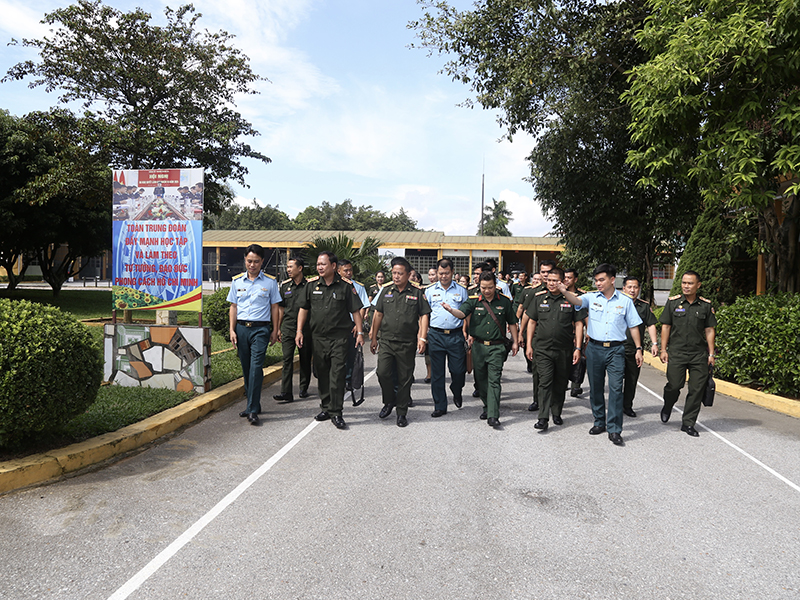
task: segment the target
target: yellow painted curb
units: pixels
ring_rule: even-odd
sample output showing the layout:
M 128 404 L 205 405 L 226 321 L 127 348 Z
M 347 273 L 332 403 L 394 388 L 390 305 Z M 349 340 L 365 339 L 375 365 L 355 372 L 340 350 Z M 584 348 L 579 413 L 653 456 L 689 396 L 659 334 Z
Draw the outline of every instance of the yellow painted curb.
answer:
M 220 409 L 241 397 L 244 391 L 244 379 L 240 378 L 186 402 L 116 431 L 107 433 L 85 441 L 45 453 L 14 460 L 0 462 L 0 494 L 52 480 L 134 450 L 199 419 L 212 411 Z M 282 365 L 278 364 L 264 369 L 264 387 L 282 378 Z M 295 365 L 299 365 L 299 358 L 295 358 Z
M 717 392 L 744 401 L 752 403 L 758 406 L 796 418 L 800 418 L 800 401 L 769 394 L 730 382 L 715 379 Z M 666 367 L 659 358 L 645 353 L 644 360 L 648 365 L 666 373 Z

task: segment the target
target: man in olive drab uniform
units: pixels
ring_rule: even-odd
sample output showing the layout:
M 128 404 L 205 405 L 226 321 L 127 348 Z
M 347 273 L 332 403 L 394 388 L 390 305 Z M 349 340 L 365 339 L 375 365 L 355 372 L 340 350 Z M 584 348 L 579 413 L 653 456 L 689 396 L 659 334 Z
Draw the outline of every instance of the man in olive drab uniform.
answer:
M 651 351 L 653 356 L 658 356 L 657 333 L 656 326 L 657 320 L 649 303 L 638 297 L 641 289 L 641 283 L 639 278 L 635 276 L 625 276 L 623 283 L 623 293 L 631 298 L 643 323 L 638 326 L 640 339 L 644 345 L 644 333 L 646 328 L 651 340 Z M 625 371 L 623 383 L 623 413 L 629 417 L 636 417 L 637 413 L 633 409 L 633 401 L 636 393 L 636 389 L 641 367 L 637 366 L 635 357 L 636 351 L 636 346 L 629 332 L 626 332 L 625 351 Z
M 280 293 L 275 278 L 263 272 L 264 250 L 260 245 L 252 244 L 245 251 L 245 262 L 246 272 L 234 277 L 227 298 L 231 305 L 229 311 L 229 331 L 232 344 L 236 347 L 242 368 L 247 402 L 245 410 L 239 413 L 239 417 L 246 417 L 251 425 L 259 425 L 260 421 L 258 415 L 261 411 L 261 396 L 265 355 L 268 344 L 274 344 L 277 340 L 277 332 L 273 327 L 279 316 Z
M 517 309 L 516 316 L 520 323 L 520 335 L 519 344 L 522 348 L 527 342 L 525 335 L 529 318 L 526 313 L 535 294 L 546 289 L 546 281 L 547 275 L 556 265 L 555 261 L 547 260 L 542 260 L 539 266 L 539 274 L 542 280 L 540 284 L 532 284 L 524 289 L 520 298 L 520 304 Z M 532 374 L 532 391 L 533 401 L 529 406 L 527 410 L 533 412 L 539 410 L 539 376 L 536 369 L 535 352 L 534 347 L 533 359 L 529 364 L 528 372 Z M 527 361 L 528 354 L 526 350 L 525 356 Z M 533 342 L 535 346 L 535 335 Z
M 397 425 L 404 428 L 407 424 L 407 413 L 415 362 L 415 352 L 423 354 L 427 342 L 428 320 L 431 310 L 421 287 L 409 281 L 411 266 L 404 257 L 394 257 L 391 262 L 392 284 L 385 286 L 377 300 L 370 338 L 371 342 L 370 348 L 373 354 L 378 353 L 377 373 L 382 392 L 384 411 L 390 412 L 393 405 L 397 406 Z M 397 388 L 395 388 L 395 371 L 397 376 Z
M 350 334 L 354 321 L 357 332 L 355 346 L 363 345 L 363 334 L 361 312 L 362 304 L 352 283 L 342 278 L 337 272 L 338 258 L 332 252 L 324 251 L 317 258 L 317 276 L 308 280 L 299 312 L 296 335 L 296 343 L 301 349 L 304 344 L 303 329 L 310 315 L 310 326 L 312 337 L 313 359 L 318 381 L 321 411 L 315 418 L 319 421 L 330 420 L 339 429 L 346 429 L 346 424 L 342 416 L 348 346 L 351 342 Z
M 532 356 L 536 353 L 536 362 L 539 375 L 539 390 L 540 408 L 537 422 L 534 427 L 544 432 L 548 429 L 550 413 L 555 425 L 563 425 L 562 413 L 571 366 L 577 363 L 581 357 L 581 348 L 575 340 L 583 338 L 583 326 L 584 310 L 576 310 L 558 290 L 557 286 L 563 279 L 563 271 L 556 266 L 547 275 L 547 289 L 538 292 L 530 303 L 526 313 L 529 317 L 526 335 L 528 342 L 527 353 Z M 535 347 L 531 344 L 535 333 L 537 340 Z
M 582 385 L 586 372 L 586 362 L 585 349 L 588 341 L 584 335 L 584 339 L 579 341 L 577 345 L 581 346 L 582 352 L 581 359 L 580 376 L 571 382 L 570 397 L 579 397 L 583 392 Z M 579 296 L 585 293 L 585 291 L 577 287 L 578 274 L 576 269 L 569 268 L 564 270 L 564 283 L 569 291 Z M 586 319 L 584 319 L 584 333 L 586 330 Z
M 302 258 L 297 257 L 288 260 L 286 269 L 288 278 L 280 284 L 280 291 L 281 297 L 278 328 L 283 354 L 281 393 L 273 396 L 275 400 L 286 402 L 293 402 L 292 383 L 294 366 L 295 342 L 299 305 L 305 292 L 304 288 L 307 284 L 303 272 L 305 264 Z M 311 341 L 310 330 L 307 325 L 304 331 L 306 346 L 298 349 L 300 376 L 300 398 L 307 398 L 311 375 L 312 346 Z
M 362 317 L 362 327 L 365 326 L 368 308 L 370 304 L 367 292 L 365 286 L 359 282 L 353 279 L 353 269 L 352 262 L 347 259 L 340 259 L 337 268 L 338 273 L 343 279 L 352 283 L 362 303 L 361 315 Z M 348 391 L 352 390 L 351 379 L 357 353 L 355 341 L 357 336 L 357 331 L 354 323 L 351 333 L 351 342 L 348 346 L 348 353 L 346 367 L 345 390 Z M 369 331 L 365 330 L 365 336 Z
M 693 437 L 700 436 L 694 427 L 699 413 L 709 374 L 709 366 L 715 365 L 715 338 L 716 316 L 710 301 L 697 295 L 701 283 L 699 275 L 693 271 L 685 271 L 681 282 L 682 294 L 669 298 L 661 315 L 662 331 L 661 362 L 667 364 L 667 383 L 664 388 L 664 405 L 661 411 L 661 420 L 665 423 L 669 421 L 672 409 L 677 401 L 688 371 L 689 375 L 688 391 L 683 414 L 681 430 Z
M 508 356 L 505 348 L 506 326 L 511 332 L 512 345 L 511 352 L 514 357 L 519 349 L 518 342 L 517 319 L 514 313 L 512 300 L 507 296 L 497 293 L 495 274 L 485 271 L 480 278 L 480 294 L 471 296 L 457 310 L 446 303 L 441 304 L 443 308 L 458 318 L 463 319 L 471 315 L 469 326 L 469 339 L 473 352 L 473 363 L 476 381 L 484 409 L 480 419 L 488 419 L 488 424 L 493 427 L 499 427 L 499 409 L 503 364 Z

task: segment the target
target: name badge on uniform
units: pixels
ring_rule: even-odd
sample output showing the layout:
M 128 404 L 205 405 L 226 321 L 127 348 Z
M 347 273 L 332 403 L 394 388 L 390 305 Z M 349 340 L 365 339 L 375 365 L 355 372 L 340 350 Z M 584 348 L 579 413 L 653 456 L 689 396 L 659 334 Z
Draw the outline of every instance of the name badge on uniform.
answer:
M 316 290 L 311 293 L 313 294 L 317 294 L 322 295 L 323 293 L 322 291 Z
M 393 297 L 393 294 L 388 292 L 384 295 L 385 298 L 389 298 Z
M 602 311 L 603 309 L 603 307 L 601 303 L 597 302 L 593 302 L 591 308 L 594 310 L 598 310 Z
M 286 296 L 287 296 L 292 294 L 292 290 L 285 290 L 285 292 L 284 292 Z

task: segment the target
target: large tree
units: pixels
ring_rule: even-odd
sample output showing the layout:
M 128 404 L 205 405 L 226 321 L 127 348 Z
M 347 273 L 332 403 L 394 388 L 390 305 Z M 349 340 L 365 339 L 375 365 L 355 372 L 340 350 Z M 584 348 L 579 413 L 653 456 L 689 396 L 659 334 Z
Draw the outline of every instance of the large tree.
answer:
M 206 214 L 204 220 L 204 228 L 209 229 L 232 230 L 284 230 L 293 229 L 290 217 L 277 206 L 274 207 L 268 204 L 264 206 L 259 205 L 255 199 L 250 206 L 242 207 L 235 204 L 222 211 L 220 215 Z
M 671 260 L 674 255 L 660 253 L 673 250 L 691 228 L 693 219 L 700 209 L 699 194 L 673 180 L 649 197 L 637 190 L 635 169 L 623 169 L 630 112 L 619 96 L 627 89 L 626 71 L 647 59 L 633 36 L 648 14 L 644 0 L 625 0 L 610 3 L 599 0 L 479 0 L 470 11 L 458 11 L 441 0 L 423 0 L 423 18 L 412 23 L 424 47 L 449 57 L 442 71 L 471 87 L 478 104 L 499 111 L 498 120 L 509 138 L 521 130 L 541 138 L 530 158 L 535 195 L 573 252 L 593 254 L 596 261 L 611 261 L 643 277 L 651 291 L 652 266 L 658 259 Z M 606 232 L 596 218 L 598 208 L 615 227 L 613 235 Z M 592 189 L 593 177 L 600 175 L 600 189 Z M 675 226 L 665 234 L 665 225 L 672 220 Z M 600 207 L 586 199 L 602 200 Z M 636 220 L 626 220 L 627 215 L 637 215 Z
M 740 0 L 723 3 L 700 0 L 650 0 L 652 14 L 637 37 L 650 59 L 632 70 L 630 91 L 625 96 L 632 109 L 631 136 L 640 145 L 630 153 L 630 163 L 646 173 L 640 182 L 653 186 L 667 177 L 680 176 L 699 185 L 709 202 L 720 201 L 743 216 L 750 214 L 758 219 L 760 243 L 767 254 L 767 278 L 776 290 L 800 292 L 800 256 L 798 252 L 800 169 L 800 7 L 795 0 Z
M 333 205 L 326 201 L 322 202 L 320 206 L 310 206 L 298 214 L 293 221 L 294 228 L 300 230 L 367 231 L 417 231 L 417 223 L 402 208 L 396 213 L 389 215 L 373 208 L 369 205 L 357 207 L 348 199 L 340 203 Z
M 508 228 L 509 221 L 513 220 L 511 211 L 508 209 L 505 201 L 498 201 L 492 197 L 492 204 L 484 207 L 484 214 L 477 231 L 478 235 L 510 237 L 512 234 Z
M 80 124 L 85 142 L 118 168 L 206 168 L 205 208 L 214 212 L 231 201 L 223 182 L 232 180 L 244 185 L 248 169 L 241 163 L 241 158 L 254 158 L 266 162 L 270 160 L 242 140 L 258 133 L 235 109 L 236 95 L 255 93 L 252 86 L 259 78 L 250 68 L 248 58 L 232 45 L 232 36 L 225 31 L 209 32 L 199 22 L 201 15 L 190 5 L 165 10 L 166 25 L 152 25 L 150 14 L 140 9 L 124 12 L 103 4 L 98 0 L 79 0 L 74 4 L 46 14 L 42 23 L 54 27 L 49 35 L 16 43 L 39 50 L 39 59 L 21 62 L 10 69 L 3 80 L 31 78 L 31 87 L 43 85 L 48 92 L 59 90 L 61 103 L 81 102 L 86 112 Z

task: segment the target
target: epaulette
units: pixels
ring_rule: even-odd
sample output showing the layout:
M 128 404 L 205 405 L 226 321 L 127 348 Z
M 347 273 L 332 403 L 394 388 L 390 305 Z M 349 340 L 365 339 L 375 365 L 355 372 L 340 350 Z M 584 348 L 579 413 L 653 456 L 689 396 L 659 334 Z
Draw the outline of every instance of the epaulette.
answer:
M 362 283 L 355 280 L 352 280 L 352 282 L 359 285 L 363 287 L 365 287 Z
M 469 296 L 470 299 L 475 298 L 475 299 L 479 298 L 480 294 L 477 294 Z
M 351 284 L 353 283 L 353 281 L 343 276 L 340 276 L 341 280 L 345 281 L 346 283 Z
M 649 302 L 644 300 L 640 298 L 637 298 L 637 300 L 649 306 L 650 304 Z
M 270 274 L 266 273 L 264 273 L 264 275 L 271 279 L 276 280 L 276 277 Z
M 710 303 L 711 303 L 711 300 L 707 299 L 703 297 L 699 297 L 699 299 L 705 302 Z
M 418 289 L 422 289 L 422 287 L 419 283 L 415 282 L 409 280 L 409 282 L 412 286 L 417 288 Z
M 502 292 L 498 292 L 498 295 L 505 297 L 509 300 L 513 302 L 513 298 L 512 298 L 506 294 L 505 294 Z
M 384 288 L 393 285 L 393 282 L 391 281 L 386 283 L 379 287 Z
M 457 282 L 455 283 L 460 286 L 466 290 L 470 289 L 466 286 L 464 286 L 464 285 Z
M 536 296 L 547 293 L 547 290 L 542 290 L 538 292 L 534 295 Z
M 319 279 L 320 278 L 319 274 L 308 279 L 306 280 L 309 282 L 315 281 Z
M 575 290 L 581 294 L 586 294 L 587 292 L 588 291 L 579 288 L 575 288 L 577 289 Z
M 283 285 L 292 281 L 292 278 L 288 278 L 280 283 L 280 285 Z
M 232 279 L 232 280 L 236 280 L 244 276 L 246 276 L 247 273 L 245 272 L 234 276 Z
M 430 283 L 424 286 L 423 285 L 423 289 L 427 289 L 436 285 L 437 282 L 432 282 L 434 283 Z
M 669 300 L 675 300 L 681 298 L 682 295 L 681 294 L 677 294 L 679 295 L 672 296 L 667 299 Z

